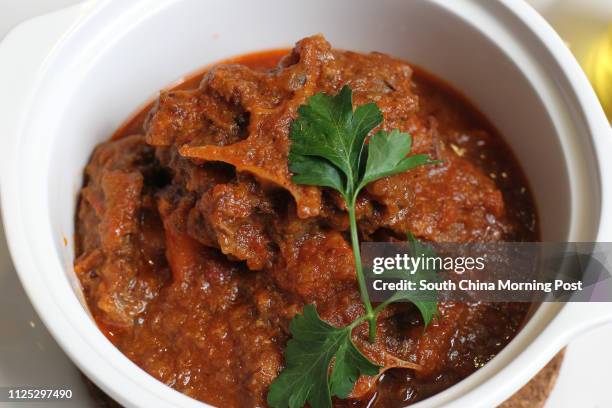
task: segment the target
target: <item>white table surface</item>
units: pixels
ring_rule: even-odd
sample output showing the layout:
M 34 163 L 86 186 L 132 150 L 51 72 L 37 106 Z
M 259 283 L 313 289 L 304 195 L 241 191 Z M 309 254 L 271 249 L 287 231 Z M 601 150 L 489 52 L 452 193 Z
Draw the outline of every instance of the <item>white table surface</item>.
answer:
M 34 312 L 18 280 L 7 250 L 3 229 L 0 224 L 0 386 L 34 385 L 59 386 L 72 389 L 76 397 L 71 404 L 45 404 L 39 403 L 27 404 L 19 403 L 18 407 L 66 406 L 93 407 L 77 370 L 51 337 Z M 545 408 L 612 408 L 612 326 L 606 326 L 585 335 L 569 344 L 557 384 Z M 0 0 L 0 38 L 19 22 L 78 2 L 80 0 Z M 9 407 L 8 403 L 0 403 L 0 407 Z M 541 4 L 544 0 L 532 0 Z

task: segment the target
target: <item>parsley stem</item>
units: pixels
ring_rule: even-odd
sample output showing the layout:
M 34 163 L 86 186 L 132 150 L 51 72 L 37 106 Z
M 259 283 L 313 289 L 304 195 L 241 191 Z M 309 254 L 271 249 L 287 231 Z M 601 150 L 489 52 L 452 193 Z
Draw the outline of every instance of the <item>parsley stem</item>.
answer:
M 379 304 L 374 308 L 373 313 L 376 315 L 386 308 L 388 305 L 396 301 L 396 295 L 390 297 L 390 298 Z
M 365 280 L 360 252 L 360 247 L 358 235 L 358 229 L 356 220 L 355 205 L 356 198 L 354 198 L 348 202 L 348 211 L 350 226 L 351 241 L 355 260 L 356 272 L 361 298 L 366 312 L 365 317 L 368 321 L 369 325 L 369 339 L 371 343 L 374 343 L 376 336 L 376 317 L 373 311 L 366 285 Z

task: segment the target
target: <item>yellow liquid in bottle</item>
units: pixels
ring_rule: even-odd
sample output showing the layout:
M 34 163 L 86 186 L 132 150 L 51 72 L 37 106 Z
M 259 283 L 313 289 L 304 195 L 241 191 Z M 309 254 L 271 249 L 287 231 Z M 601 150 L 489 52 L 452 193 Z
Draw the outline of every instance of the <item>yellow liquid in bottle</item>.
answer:
M 593 44 L 582 63 L 583 67 L 593 86 L 607 115 L 608 119 L 612 122 L 612 26 L 610 26 L 607 32 L 597 40 Z
M 586 2 L 586 0 L 556 0 L 545 14 L 545 16 L 561 36 L 582 66 L 598 96 L 608 118 L 612 123 L 612 5 L 598 10 L 583 6 L 588 3 L 608 3 L 604 0 Z

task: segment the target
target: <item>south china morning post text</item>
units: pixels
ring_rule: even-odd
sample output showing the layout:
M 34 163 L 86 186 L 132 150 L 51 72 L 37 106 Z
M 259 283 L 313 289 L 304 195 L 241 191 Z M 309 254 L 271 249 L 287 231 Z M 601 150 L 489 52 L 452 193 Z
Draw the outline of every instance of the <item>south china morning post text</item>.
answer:
M 406 279 L 398 281 L 386 281 L 383 279 L 377 279 L 372 281 L 372 288 L 376 291 L 435 291 L 455 291 L 459 290 L 472 292 L 477 291 L 540 291 L 546 293 L 551 293 L 558 290 L 571 291 L 578 291 L 583 289 L 583 282 L 568 282 L 558 279 L 553 282 L 539 282 L 534 280 L 531 282 L 513 282 L 509 279 L 505 280 L 498 280 L 495 282 L 482 282 L 478 280 L 474 281 L 470 279 L 462 279 L 457 282 L 453 280 L 445 280 L 432 282 L 425 279 L 421 279 L 417 281 Z
M 511 302 L 557 301 L 612 301 L 612 282 L 609 271 L 609 259 L 612 255 L 612 245 L 608 243 L 493 243 L 461 244 L 428 244 L 428 250 L 415 253 L 409 243 L 364 243 L 362 247 L 368 290 L 373 301 L 384 301 L 398 291 L 410 291 L 412 296 L 426 300 L 460 301 Z

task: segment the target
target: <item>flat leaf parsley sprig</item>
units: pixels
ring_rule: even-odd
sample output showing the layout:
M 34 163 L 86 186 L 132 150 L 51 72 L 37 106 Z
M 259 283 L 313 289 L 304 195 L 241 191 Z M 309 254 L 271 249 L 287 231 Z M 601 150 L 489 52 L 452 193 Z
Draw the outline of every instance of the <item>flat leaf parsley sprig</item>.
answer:
M 349 219 L 351 242 L 355 260 L 356 274 L 365 314 L 347 326 L 340 328 L 333 327 L 319 317 L 314 305 L 305 305 L 303 313 L 295 316 L 290 324 L 291 337 L 284 354 L 286 366 L 270 387 L 267 404 L 276 408 L 299 408 L 308 402 L 312 408 L 331 407 L 331 396 L 346 398 L 360 375 L 376 375 L 380 367 L 368 360 L 353 344 L 351 335 L 354 328 L 365 322 L 369 324 L 369 340 L 374 343 L 376 335 L 376 317 L 390 302 L 410 298 L 410 294 L 398 293 L 388 300 L 373 308 L 368 295 L 361 259 L 355 205 L 359 193 L 368 184 L 379 179 L 407 171 L 418 166 L 438 163 L 421 154 L 409 156 L 412 145 L 411 136 L 395 129 L 390 132 L 379 130 L 366 142 L 367 135 L 383 121 L 382 113 L 376 104 L 370 103 L 359 106 L 353 112 L 352 89 L 345 85 L 335 97 L 320 93 L 313 96 L 298 109 L 298 117 L 293 121 L 290 131 L 291 146 L 288 159 L 293 183 L 332 188 L 340 193 L 346 204 Z M 437 302 L 414 300 L 427 325 L 435 313 Z M 410 233 L 408 237 L 416 249 L 415 240 Z

